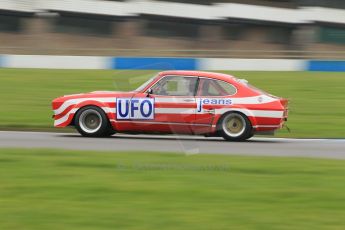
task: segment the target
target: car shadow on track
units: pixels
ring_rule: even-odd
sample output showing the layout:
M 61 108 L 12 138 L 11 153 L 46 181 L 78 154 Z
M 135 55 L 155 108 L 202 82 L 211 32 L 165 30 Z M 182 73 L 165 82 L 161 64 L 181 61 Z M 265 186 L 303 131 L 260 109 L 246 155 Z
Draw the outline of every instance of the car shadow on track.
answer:
M 160 140 L 177 141 L 175 140 L 184 141 L 188 141 L 205 142 L 209 142 L 230 143 L 281 143 L 286 142 L 286 141 L 279 139 L 271 140 L 273 139 L 268 139 L 266 140 L 263 138 L 258 139 L 252 138 L 245 141 L 237 142 L 225 141 L 224 139 L 215 137 L 207 138 L 200 137 L 200 138 L 193 136 L 187 137 L 189 136 L 160 136 L 154 135 L 150 136 L 132 135 L 118 135 L 114 135 L 109 137 L 91 138 L 93 139 L 98 139 L 102 140 L 107 139 L 117 139 L 138 140 Z M 83 137 L 77 134 L 78 135 L 72 134 L 65 134 L 61 135 L 57 135 L 61 137 L 78 138 L 89 138 L 91 137 Z

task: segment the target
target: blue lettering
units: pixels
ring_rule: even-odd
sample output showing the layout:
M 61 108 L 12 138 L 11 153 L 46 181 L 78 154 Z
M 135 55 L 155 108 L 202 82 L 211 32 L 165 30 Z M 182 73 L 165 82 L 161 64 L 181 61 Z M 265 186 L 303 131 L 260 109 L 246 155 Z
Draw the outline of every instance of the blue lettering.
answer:
M 122 102 L 124 100 L 118 100 L 117 111 L 119 113 L 120 117 L 124 118 L 128 116 L 129 110 L 129 101 L 127 100 L 125 100 L 125 111 L 123 114 L 122 109 L 123 109 Z
M 131 101 L 131 115 L 129 116 L 134 117 L 135 117 L 134 112 L 139 109 L 139 107 L 135 105 L 140 101 L 138 99 L 134 99 L 132 100 Z
M 198 113 L 202 112 L 203 108 L 203 105 L 211 104 L 214 105 L 231 105 L 232 103 L 232 101 L 233 100 L 224 98 L 220 99 L 211 98 L 213 99 L 206 98 L 204 99 L 199 98 L 197 102 L 197 111 Z
M 149 117 L 151 114 L 153 110 L 153 107 L 150 101 L 148 100 L 144 100 L 143 102 L 142 100 L 140 107 L 140 111 L 143 117 Z M 148 104 L 148 110 L 146 114 L 144 108 L 146 102 L 147 106 Z
M 154 119 L 154 99 L 150 98 L 117 98 L 116 107 L 116 118 L 121 120 L 122 119 L 144 119 L 149 120 Z
M 225 100 L 223 99 L 219 99 L 218 103 L 221 104 L 225 105 L 223 104 L 225 104 Z

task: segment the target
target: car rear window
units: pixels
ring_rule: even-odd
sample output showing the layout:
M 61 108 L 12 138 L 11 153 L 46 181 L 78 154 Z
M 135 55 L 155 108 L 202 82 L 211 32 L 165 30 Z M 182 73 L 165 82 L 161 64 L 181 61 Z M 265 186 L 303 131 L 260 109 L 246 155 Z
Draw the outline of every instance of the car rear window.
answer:
M 242 84 L 256 92 L 260 94 L 271 96 L 272 96 L 272 95 L 263 90 L 260 89 L 250 84 L 249 83 L 247 80 L 243 79 L 236 79 L 236 81 Z
M 218 80 L 208 79 L 201 78 L 200 80 L 198 92 L 197 96 L 223 96 L 234 95 L 237 91 L 237 90 L 232 84 L 222 81 Z

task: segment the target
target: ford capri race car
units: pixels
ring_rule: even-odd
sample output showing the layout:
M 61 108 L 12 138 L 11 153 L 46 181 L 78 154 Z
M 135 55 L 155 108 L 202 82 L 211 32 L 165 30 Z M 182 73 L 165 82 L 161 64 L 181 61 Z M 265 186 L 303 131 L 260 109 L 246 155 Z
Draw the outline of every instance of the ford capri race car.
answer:
M 282 127 L 287 118 L 288 108 L 288 100 L 273 96 L 253 87 L 246 81 L 225 74 L 194 71 L 164 71 L 148 81 L 135 90 L 130 92 L 97 91 L 83 94 L 69 95 L 57 98 L 52 102 L 54 125 L 56 127 L 74 126 L 81 135 L 89 137 L 103 137 L 112 135 L 116 133 L 149 133 L 182 134 L 213 136 L 220 136 L 227 140 L 234 141 L 246 140 L 255 134 L 266 133 L 272 134 L 276 130 Z

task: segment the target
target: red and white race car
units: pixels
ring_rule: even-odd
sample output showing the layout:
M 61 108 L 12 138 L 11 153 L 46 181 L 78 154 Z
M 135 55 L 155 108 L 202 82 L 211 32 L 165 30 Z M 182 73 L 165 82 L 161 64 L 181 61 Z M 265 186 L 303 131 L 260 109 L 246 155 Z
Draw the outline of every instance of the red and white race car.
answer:
M 250 138 L 255 134 L 270 133 L 282 127 L 287 118 L 288 110 L 288 100 L 270 95 L 249 85 L 247 81 L 238 79 L 229 75 L 217 73 L 194 71 L 165 71 L 152 78 L 135 90 L 130 92 L 94 92 L 60 97 L 53 100 L 52 105 L 54 112 L 54 127 L 75 126 L 81 135 L 91 137 L 111 136 L 115 133 L 165 133 L 213 136 L 222 136 L 225 140 L 240 141 Z

